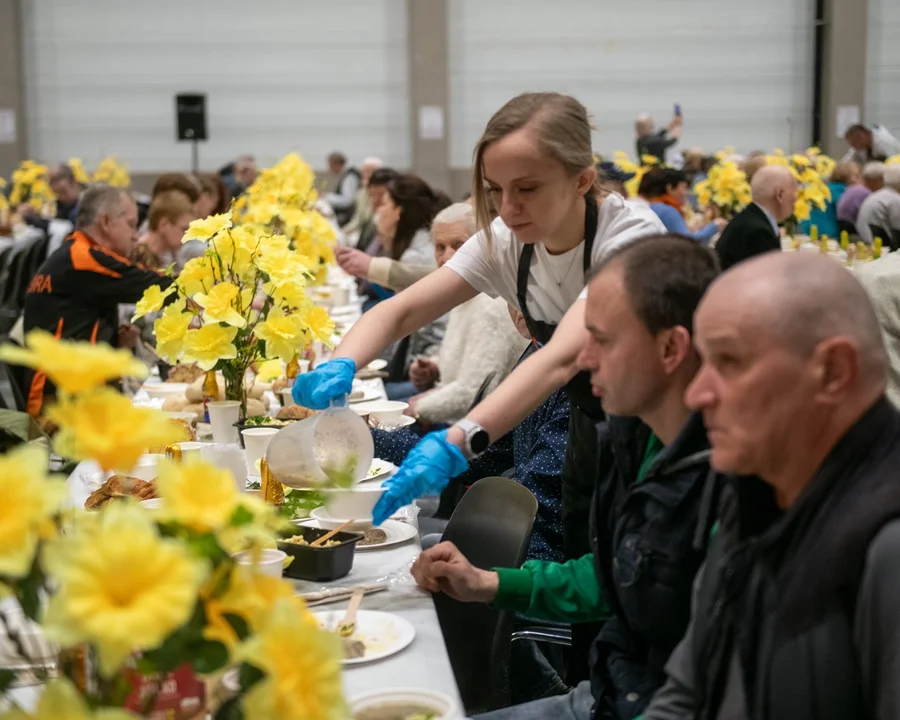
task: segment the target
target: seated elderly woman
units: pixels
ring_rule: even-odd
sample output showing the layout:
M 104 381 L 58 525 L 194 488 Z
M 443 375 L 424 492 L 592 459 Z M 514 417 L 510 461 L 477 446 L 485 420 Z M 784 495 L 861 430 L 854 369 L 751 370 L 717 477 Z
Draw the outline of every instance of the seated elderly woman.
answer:
M 405 387 L 388 388 L 395 397 L 406 395 L 410 406 L 407 413 L 417 418 L 422 425 L 450 424 L 465 416 L 479 394 L 489 392 L 506 376 L 527 345 L 509 320 L 506 304 L 502 299 L 492 299 L 485 295 L 479 295 L 451 311 L 440 350 L 430 355 L 414 352 L 415 358 L 408 366 L 408 382 Z M 442 267 L 475 231 L 475 219 L 473 207 L 465 203 L 457 203 L 446 208 L 437 215 L 432 226 L 435 262 Z
M 656 213 L 668 231 L 691 238 L 705 245 L 728 224 L 722 219 L 717 219 L 694 231 L 688 225 L 684 216 L 684 208 L 689 204 L 690 194 L 687 177 L 682 171 L 669 168 L 656 167 L 647 172 L 640 181 L 639 194 L 649 201 L 651 209 Z

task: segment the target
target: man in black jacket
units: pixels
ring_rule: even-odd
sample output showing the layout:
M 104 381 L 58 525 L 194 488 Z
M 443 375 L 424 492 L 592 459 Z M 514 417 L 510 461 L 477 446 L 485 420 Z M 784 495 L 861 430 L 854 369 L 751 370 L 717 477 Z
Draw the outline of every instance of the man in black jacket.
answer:
M 643 720 L 705 720 L 764 718 L 768 720 L 894 720 L 900 716 L 900 525 L 900 412 L 885 399 L 886 358 L 878 322 L 863 288 L 845 268 L 817 254 L 793 253 L 760 257 L 722 276 L 712 287 L 697 312 L 695 339 L 704 363 L 686 394 L 688 404 L 702 411 L 712 447 L 712 467 L 730 475 L 704 567 L 698 575 L 691 625 L 666 667 L 669 678 L 643 716 Z
M 423 553 L 412 568 L 413 576 L 424 589 L 446 592 L 458 600 L 485 602 L 539 619 L 564 623 L 606 620 L 592 648 L 591 678 L 564 696 L 548 698 L 491 713 L 492 720 L 601 720 L 633 720 L 665 679 L 664 664 L 688 625 L 692 581 L 706 553 L 693 542 L 708 470 L 708 442 L 701 418 L 684 406 L 684 392 L 700 364 L 691 340 L 693 312 L 718 270 L 712 253 L 687 238 L 665 236 L 638 240 L 611 253 L 590 284 L 584 318 L 591 337 L 579 361 L 591 374 L 592 388 L 611 417 L 599 429 L 599 456 L 607 460 L 595 491 L 591 520 L 592 553 L 566 563 L 531 560 L 519 568 L 480 569 L 473 567 L 452 543 L 442 543 Z
M 779 225 L 793 215 L 797 192 L 797 183 L 787 167 L 768 165 L 755 172 L 752 179 L 752 203 L 728 223 L 717 243 L 715 248 L 720 260 L 723 271 L 742 261 L 760 254 L 781 249 Z

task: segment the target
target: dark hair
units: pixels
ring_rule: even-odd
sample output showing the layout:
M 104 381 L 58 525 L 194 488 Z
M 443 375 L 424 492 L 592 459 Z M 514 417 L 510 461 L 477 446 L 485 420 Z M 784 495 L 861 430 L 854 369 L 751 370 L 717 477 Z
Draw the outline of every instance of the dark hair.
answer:
M 227 212 L 229 205 L 229 194 L 220 175 L 213 173 L 201 173 L 196 176 L 202 188 L 202 192 L 212 195 L 217 196 L 217 202 L 212 211 L 212 214 L 221 214 Z
M 451 198 L 447 193 L 436 189 L 434 192 L 435 199 L 434 206 L 435 215 L 454 203 Z
M 416 232 L 423 229 L 428 230 L 436 213 L 437 198 L 429 185 L 417 176 L 410 174 L 396 176 L 387 186 L 387 191 L 393 202 L 402 210 L 392 243 L 391 258 L 398 261 L 410 246 Z
M 345 155 L 340 152 L 336 151 L 329 154 L 327 158 L 328 161 L 343 165 L 347 163 L 347 159 Z
M 860 132 L 869 133 L 870 131 L 868 127 L 862 124 L 854 124 L 847 128 L 844 134 L 844 137 Z
M 391 168 L 379 168 L 372 173 L 369 178 L 368 185 L 369 187 L 376 186 L 386 186 L 400 174 L 397 171 Z
M 72 183 L 76 182 L 75 174 L 71 166 L 66 163 L 61 163 L 61 164 L 52 169 L 49 174 L 49 180 L 54 181 L 65 180 Z
M 665 195 L 669 187 L 676 186 L 681 183 L 687 182 L 687 177 L 683 171 L 660 166 L 656 166 L 647 171 L 640 181 L 638 193 L 647 198 L 653 198 Z
M 655 335 L 662 330 L 680 326 L 686 328 L 692 335 L 694 313 L 708 288 L 719 273 L 719 264 L 715 253 L 690 238 L 673 234 L 640 238 L 613 250 L 594 268 L 591 281 L 613 264 L 622 265 L 623 283 L 632 309 L 650 333 Z
M 718 163 L 718 159 L 714 156 L 707 156 L 702 159 L 701 164 L 701 170 L 703 173 L 707 173 Z
M 156 197 L 160 193 L 172 190 L 176 190 L 185 194 L 189 199 L 191 203 L 196 203 L 200 196 L 201 192 L 201 186 L 199 181 L 193 176 L 183 173 L 166 173 L 159 176 L 152 190 L 152 197 Z

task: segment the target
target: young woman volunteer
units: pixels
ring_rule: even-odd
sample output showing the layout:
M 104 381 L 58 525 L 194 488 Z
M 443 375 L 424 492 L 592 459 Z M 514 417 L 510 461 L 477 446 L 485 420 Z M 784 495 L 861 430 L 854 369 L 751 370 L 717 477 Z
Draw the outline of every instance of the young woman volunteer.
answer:
M 555 93 L 526 93 L 511 100 L 491 118 L 475 150 L 473 194 L 479 230 L 444 267 L 366 313 L 336 348 L 332 361 L 298 377 L 292 393 L 299 404 L 312 408 L 326 408 L 332 400 L 350 392 L 355 371 L 377 357 L 385 345 L 411 333 L 482 292 L 494 297 L 500 296 L 523 312 L 533 336 L 544 346 L 506 378 L 502 384 L 450 430 L 428 434 L 408 456 L 374 512 L 378 524 L 403 505 L 422 495 L 439 492 L 452 477 L 466 471 L 468 461 L 515 427 L 556 390 L 565 385 L 572 401 L 572 418 L 563 483 L 563 518 L 567 556 L 576 558 L 590 551 L 588 536 L 590 499 L 597 473 L 595 423 L 603 417 L 599 399 L 592 396 L 587 373 L 579 372 L 575 361 L 585 341 L 583 288 L 592 267 L 611 246 L 666 230 L 651 209 L 628 204 L 617 194 L 597 200 L 591 144 L 591 127 L 586 109 L 575 98 Z M 500 216 L 491 223 L 491 205 Z

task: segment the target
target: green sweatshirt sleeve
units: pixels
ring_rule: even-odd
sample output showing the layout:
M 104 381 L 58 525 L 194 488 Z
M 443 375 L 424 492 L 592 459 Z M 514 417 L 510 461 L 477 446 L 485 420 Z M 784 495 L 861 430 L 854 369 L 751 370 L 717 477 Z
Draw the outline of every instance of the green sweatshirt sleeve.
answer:
M 493 605 L 496 609 L 511 610 L 539 620 L 567 623 L 576 623 L 602 621 L 610 616 L 609 606 L 600 591 L 592 555 L 587 554 L 580 558 L 563 563 L 533 560 L 524 563 L 520 569 L 494 568 L 499 578 L 498 592 Z

